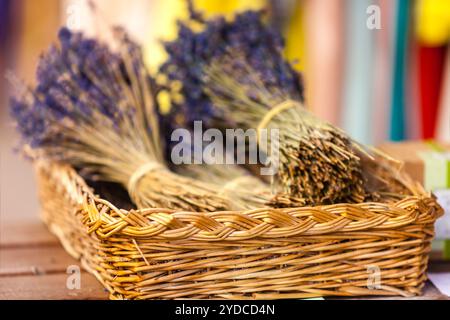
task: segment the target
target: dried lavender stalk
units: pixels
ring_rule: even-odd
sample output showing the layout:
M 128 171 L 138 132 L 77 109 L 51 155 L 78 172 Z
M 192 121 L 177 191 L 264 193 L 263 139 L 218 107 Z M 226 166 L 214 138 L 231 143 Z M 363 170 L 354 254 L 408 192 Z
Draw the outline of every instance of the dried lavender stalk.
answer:
M 271 187 L 258 178 L 250 174 L 243 168 L 237 165 L 218 164 L 200 165 L 191 164 L 177 167 L 176 172 L 184 176 L 190 177 L 199 181 L 212 183 L 220 187 L 218 194 L 230 199 L 232 203 L 231 205 L 233 209 L 252 209 L 266 207 L 270 202 L 273 197 Z
M 275 86 L 267 87 L 261 79 L 263 76 L 250 66 L 242 55 L 236 52 L 232 52 L 214 61 L 205 69 L 203 82 L 206 92 L 215 106 L 222 112 L 222 117 L 227 120 L 231 119 L 236 127 L 245 128 L 261 128 L 261 124 L 269 130 L 275 128 L 279 130 L 279 150 L 280 164 L 278 174 L 278 182 L 282 192 L 277 198 L 284 201 L 290 196 L 305 199 L 306 203 L 312 205 L 342 202 L 363 202 L 366 196 L 360 160 L 358 153 L 363 149 L 342 131 L 318 119 L 305 109 L 299 100 L 292 100 L 290 95 L 280 87 Z M 266 148 L 265 152 L 269 153 L 270 148 Z M 270 119 L 265 119 L 270 112 Z M 268 146 L 275 142 L 269 141 Z

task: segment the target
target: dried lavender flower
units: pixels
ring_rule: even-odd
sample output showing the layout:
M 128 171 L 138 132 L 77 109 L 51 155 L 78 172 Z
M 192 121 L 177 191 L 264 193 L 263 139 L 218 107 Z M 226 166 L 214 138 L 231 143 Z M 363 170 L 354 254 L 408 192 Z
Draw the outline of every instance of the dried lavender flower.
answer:
M 172 98 L 172 107 L 164 122 L 165 130 L 169 132 L 178 127 L 191 127 L 194 120 L 202 120 L 206 126 L 210 127 L 214 126 L 214 119 L 217 115 L 217 110 L 213 106 L 210 99 L 202 88 L 203 69 L 213 60 L 221 57 L 231 50 L 240 51 L 246 58 L 251 67 L 260 73 L 265 87 L 284 87 L 294 98 L 303 100 L 303 89 L 300 76 L 283 57 L 284 43 L 280 34 L 272 28 L 264 23 L 264 13 L 260 11 L 247 11 L 237 14 L 232 21 L 227 21 L 221 16 L 208 20 L 202 19 L 191 7 L 191 15 L 197 24 L 201 24 L 203 30 L 195 33 L 189 22 L 179 22 L 178 38 L 174 41 L 163 44 L 170 58 L 161 66 L 159 72 L 168 81 L 163 87 L 173 95 L 182 97 L 181 101 Z M 179 91 L 172 89 L 174 83 L 181 83 L 182 85 Z

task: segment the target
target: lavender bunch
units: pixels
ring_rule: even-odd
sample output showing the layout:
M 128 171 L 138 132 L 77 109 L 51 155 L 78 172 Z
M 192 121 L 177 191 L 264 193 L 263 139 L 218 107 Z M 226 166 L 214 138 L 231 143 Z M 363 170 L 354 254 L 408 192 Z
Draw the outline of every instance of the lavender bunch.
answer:
M 257 128 L 259 133 L 264 129 L 279 129 L 279 141 L 270 141 L 270 135 L 267 146 L 260 144 L 270 156 L 271 143 L 277 143 L 280 163 L 277 177 L 281 193 L 273 200 L 289 206 L 289 197 L 297 197 L 305 199 L 306 204 L 316 205 L 343 202 L 363 202 L 366 197 L 365 183 L 361 163 L 361 156 L 369 155 L 362 146 L 355 142 L 342 131 L 312 115 L 303 105 L 301 101 L 292 96 L 287 88 L 274 86 L 265 86 L 265 75 L 254 69 L 241 53 L 231 51 L 227 54 L 213 61 L 209 66 L 205 67 L 203 83 L 204 90 L 226 121 L 232 121 L 235 127 L 248 128 Z
M 178 39 L 165 45 L 170 58 L 160 69 L 160 73 L 166 76 L 166 90 L 175 97 L 172 102 L 172 109 L 168 117 L 171 124 L 188 127 L 194 120 L 202 120 L 211 126 L 224 127 L 257 128 L 274 109 L 279 111 L 279 105 L 285 103 L 296 105 L 274 115 L 263 127 L 280 129 L 280 151 L 281 163 L 277 179 L 279 194 L 270 202 L 276 206 L 289 206 L 293 203 L 318 204 L 344 201 L 359 202 L 365 200 L 364 180 L 361 168 L 359 154 L 362 149 L 341 131 L 315 118 L 301 106 L 303 102 L 303 88 L 300 77 L 283 57 L 284 44 L 281 35 L 263 23 L 263 12 L 248 11 L 237 15 L 233 21 L 227 21 L 222 17 L 206 20 L 193 10 L 194 20 L 203 25 L 203 31 L 195 32 L 188 24 L 180 23 Z M 271 143 L 269 142 L 265 151 L 269 152 Z
M 179 30 L 177 40 L 163 44 L 168 54 L 168 60 L 159 68 L 159 82 L 171 97 L 171 108 L 169 114 L 164 117 L 164 126 L 168 132 L 178 127 L 191 127 L 194 120 L 202 120 L 207 127 L 213 127 L 217 125 L 215 118 L 219 116 L 210 99 L 203 89 L 203 69 L 210 64 L 212 60 L 217 59 L 227 54 L 231 50 L 239 51 L 244 55 L 250 66 L 261 74 L 265 87 L 270 88 L 284 87 L 294 99 L 303 100 L 303 88 L 299 74 L 284 60 L 282 55 L 284 44 L 281 35 L 263 22 L 264 13 L 260 11 L 247 11 L 237 14 L 232 21 L 227 21 L 221 16 L 208 20 L 203 19 L 202 15 L 191 8 L 191 21 L 179 22 Z M 192 23 L 203 30 L 199 32 L 193 30 Z
M 37 73 L 38 85 L 34 88 L 24 87 L 18 95 L 11 99 L 11 112 L 24 143 L 34 149 L 37 155 L 43 158 L 68 164 L 80 169 L 95 179 L 105 181 L 119 183 L 126 187 L 132 200 L 139 208 L 150 207 L 162 207 L 186 210 L 211 211 L 229 209 L 229 203 L 225 198 L 217 194 L 217 187 L 172 173 L 165 165 L 159 132 L 158 120 L 152 94 L 151 82 L 143 63 L 140 47 L 130 40 L 122 30 L 116 28 L 115 35 L 119 50 L 114 53 L 106 46 L 92 39 L 86 39 L 79 33 L 73 33 L 64 28 L 59 31 L 59 46 L 52 46 L 49 51 L 42 56 Z
M 172 132 L 176 127 L 191 128 L 194 121 L 201 120 L 206 127 L 223 126 L 228 126 L 230 123 L 224 123 L 221 111 L 214 107 L 210 98 L 203 89 L 203 80 L 204 70 L 213 60 L 227 55 L 228 51 L 233 49 L 238 50 L 242 53 L 253 67 L 265 75 L 264 84 L 268 87 L 283 87 L 299 100 L 303 100 L 303 88 L 300 76 L 282 57 L 284 43 L 281 34 L 263 22 L 264 12 L 260 11 L 246 11 L 236 15 L 232 21 L 227 21 L 221 16 L 207 20 L 197 11 L 192 7 L 192 3 L 188 1 L 190 5 L 190 21 L 179 22 L 179 30 L 177 40 L 163 44 L 168 54 L 168 60 L 159 68 L 159 85 L 163 85 L 161 93 L 169 94 L 171 107 L 169 113 L 162 117 L 162 125 L 165 132 Z M 199 179 L 207 177 L 223 185 L 232 185 L 236 188 L 235 193 L 241 195 L 246 193 L 248 189 L 244 184 L 239 188 L 231 182 L 241 170 L 238 166 L 202 166 L 201 170 L 196 169 L 189 173 L 193 167 L 179 168 L 178 172 L 194 175 Z M 272 188 L 265 186 L 266 190 L 262 192 L 264 205 L 274 204 Z M 305 200 L 295 197 L 286 197 L 282 200 L 278 197 L 278 203 L 287 202 L 302 206 Z M 170 154 L 171 143 L 167 143 L 166 154 Z M 193 29 L 203 29 L 198 32 Z M 226 183 L 225 177 L 230 178 Z

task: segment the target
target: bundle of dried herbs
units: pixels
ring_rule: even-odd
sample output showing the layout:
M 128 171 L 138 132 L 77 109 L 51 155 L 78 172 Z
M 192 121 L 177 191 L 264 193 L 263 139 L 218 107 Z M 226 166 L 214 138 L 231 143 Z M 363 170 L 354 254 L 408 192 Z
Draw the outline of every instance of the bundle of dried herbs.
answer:
M 80 169 L 94 180 L 108 181 L 123 185 L 138 208 L 151 207 L 160 207 L 198 211 L 213 211 L 230 209 L 229 202 L 217 192 L 219 187 L 178 175 L 168 170 L 164 162 L 157 116 L 154 105 L 150 80 L 142 60 L 140 47 L 130 40 L 122 30 L 114 29 L 119 51 L 115 52 L 93 39 L 85 39 L 81 33 L 74 33 L 64 28 L 59 31 L 60 46 L 52 46 L 49 51 L 42 56 L 37 72 L 38 85 L 32 89 L 25 86 L 18 88 L 16 96 L 11 99 L 11 111 L 24 142 L 33 148 L 37 156 L 71 165 Z
M 303 107 L 303 88 L 300 76 L 283 57 L 284 44 L 281 35 L 265 24 L 263 12 L 248 11 L 236 15 L 233 20 L 227 21 L 222 17 L 206 20 L 198 12 L 192 11 L 191 19 L 202 26 L 202 31 L 197 32 L 187 23 L 180 23 L 178 37 L 175 41 L 164 44 L 170 57 L 160 70 L 166 91 L 173 97 L 171 110 L 167 118 L 170 126 L 190 126 L 194 120 L 203 120 L 208 126 L 224 127 L 280 129 L 279 148 L 280 163 L 276 188 L 279 194 L 270 202 L 275 206 L 291 206 L 292 202 L 310 204 L 321 204 L 341 202 L 362 202 L 366 196 L 360 160 L 360 156 L 368 155 L 361 146 L 353 141 L 342 131 L 317 119 Z M 264 147 L 268 153 L 271 148 L 271 141 Z
M 345 202 L 363 202 L 366 196 L 360 158 L 359 154 L 367 154 L 362 146 L 356 143 L 341 130 L 319 119 L 310 113 L 299 100 L 294 100 L 284 88 L 275 86 L 269 87 L 264 84 L 263 75 L 251 67 L 239 52 L 230 52 L 226 55 L 213 61 L 204 71 L 203 85 L 214 106 L 219 109 L 223 117 L 238 127 L 264 129 L 278 129 L 280 139 L 276 142 L 279 155 L 278 183 L 282 193 L 303 198 L 311 205 Z M 270 145 L 275 142 L 270 140 L 271 135 L 267 135 L 268 143 L 260 146 Z M 270 153 L 271 149 L 266 148 L 265 152 Z

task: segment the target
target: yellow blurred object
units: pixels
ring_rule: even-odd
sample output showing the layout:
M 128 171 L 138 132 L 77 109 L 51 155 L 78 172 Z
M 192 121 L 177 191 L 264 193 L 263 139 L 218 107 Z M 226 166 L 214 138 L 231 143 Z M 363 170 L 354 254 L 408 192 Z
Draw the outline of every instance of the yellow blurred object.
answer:
M 253 9 L 253 10 L 262 9 L 266 4 L 266 0 L 229 0 L 225 1 L 221 0 L 194 0 L 194 4 L 199 10 L 204 12 L 207 17 L 210 17 L 218 14 L 222 14 L 228 17 L 232 16 L 234 12 Z
M 172 91 L 177 92 L 181 91 L 182 87 L 183 87 L 183 83 L 182 82 L 177 80 L 178 81 L 173 81 L 170 85 Z
M 450 0 L 418 0 L 416 9 L 417 21 L 417 32 L 420 41 L 427 45 L 436 46 L 445 45 L 450 39 Z
M 159 92 L 156 98 L 157 98 L 158 105 L 160 110 L 162 114 L 166 114 L 170 109 L 171 105 L 171 101 L 170 94 L 166 91 L 162 91 L 160 92 Z
M 305 48 L 305 38 L 304 15 L 304 11 L 300 1 L 297 1 L 295 11 L 292 17 L 286 32 L 285 31 L 286 41 L 286 47 L 285 51 L 287 59 L 291 62 L 296 61 L 293 65 L 296 70 L 302 72 L 305 70 L 306 61 Z
M 152 9 L 149 13 L 149 17 L 152 21 L 147 32 L 148 41 L 144 45 L 144 55 L 146 64 L 151 71 L 155 72 L 159 66 L 167 57 L 166 52 L 159 42 L 162 40 L 168 41 L 176 39 L 177 29 L 176 21 L 179 19 L 188 19 L 188 13 L 187 2 L 184 0 L 164 0 L 162 1 L 156 1 L 152 2 Z

